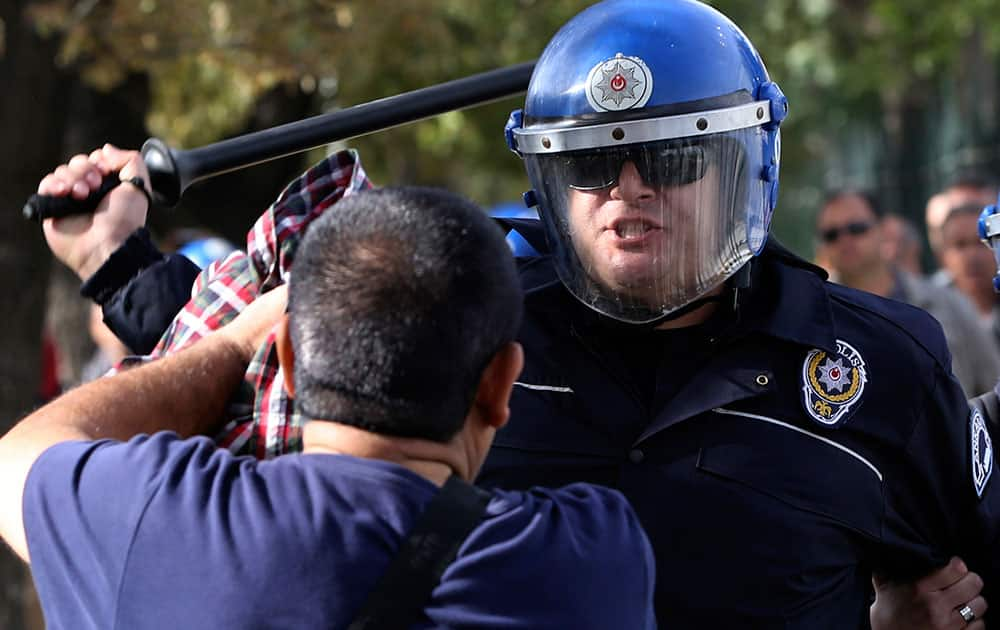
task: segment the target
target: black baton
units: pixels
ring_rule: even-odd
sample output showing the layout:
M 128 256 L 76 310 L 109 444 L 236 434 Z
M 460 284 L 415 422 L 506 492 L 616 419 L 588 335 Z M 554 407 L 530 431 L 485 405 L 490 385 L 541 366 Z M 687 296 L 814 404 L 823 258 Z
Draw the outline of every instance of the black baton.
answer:
M 535 62 L 531 61 L 356 105 L 348 108 L 232 138 L 190 150 L 175 149 L 153 137 L 143 144 L 142 155 L 150 174 L 150 182 L 155 203 L 167 207 L 174 206 L 188 187 L 195 182 L 228 172 L 305 151 L 337 141 L 345 140 L 452 111 L 486 103 L 526 91 Z M 102 198 L 119 183 L 118 173 L 105 176 L 100 188 L 82 201 L 68 196 L 33 195 L 24 208 L 24 217 L 37 220 L 93 212 Z

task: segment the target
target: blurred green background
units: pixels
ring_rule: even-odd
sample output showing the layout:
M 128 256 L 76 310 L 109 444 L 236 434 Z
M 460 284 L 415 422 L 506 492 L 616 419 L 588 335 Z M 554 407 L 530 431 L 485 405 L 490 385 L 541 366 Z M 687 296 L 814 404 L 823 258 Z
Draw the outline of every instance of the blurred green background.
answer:
M 20 208 L 43 175 L 70 156 L 108 141 L 133 148 L 152 135 L 182 149 L 537 57 L 558 26 L 589 3 L 579 0 L 0 0 L 0 211 L 0 265 L 9 285 L 0 308 L 6 316 L 0 360 L 0 431 L 38 402 L 39 347 L 44 325 L 56 336 L 65 364 L 60 377 L 72 383 L 74 366 L 86 352 L 76 280 L 51 262 L 38 227 L 20 219 Z M 812 256 L 812 221 L 825 190 L 839 186 L 874 188 L 886 208 L 922 222 L 924 201 L 963 170 L 1000 174 L 997 120 L 999 21 L 994 19 L 1000 0 L 965 0 L 953 3 L 926 0 L 721 0 L 713 3 L 746 30 L 789 99 L 791 114 L 784 125 L 781 194 L 773 231 L 802 256 Z M 486 205 L 518 199 L 528 185 L 519 160 L 507 151 L 501 134 L 508 112 L 520 103 L 514 98 L 350 141 L 376 183 L 418 183 L 448 186 Z M 201 225 L 242 244 L 249 224 L 293 176 L 322 155 L 322 151 L 248 169 L 194 186 L 177 209 L 151 214 L 153 231 L 164 236 L 172 227 Z M 0 588 L 0 628 L 41 628 L 28 588 Z M 0 585 L 23 583 L 19 565 L 0 556 Z

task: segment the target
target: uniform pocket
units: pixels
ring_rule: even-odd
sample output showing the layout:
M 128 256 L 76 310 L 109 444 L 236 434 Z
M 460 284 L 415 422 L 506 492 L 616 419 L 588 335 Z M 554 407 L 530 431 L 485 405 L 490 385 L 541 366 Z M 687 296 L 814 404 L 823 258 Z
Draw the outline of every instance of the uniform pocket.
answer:
M 796 508 L 814 513 L 841 524 L 872 539 L 880 539 L 884 517 L 884 499 L 882 474 L 875 465 L 860 453 L 829 438 L 775 418 L 725 409 L 715 409 L 715 416 L 725 427 L 713 432 L 700 449 L 697 465 L 699 470 L 742 484 Z

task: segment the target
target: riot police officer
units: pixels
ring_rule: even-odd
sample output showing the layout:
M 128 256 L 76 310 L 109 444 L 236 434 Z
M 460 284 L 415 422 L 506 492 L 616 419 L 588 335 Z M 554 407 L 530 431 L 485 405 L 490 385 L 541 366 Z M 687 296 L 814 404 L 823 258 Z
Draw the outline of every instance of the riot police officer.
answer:
M 825 282 L 824 273 L 792 255 L 767 236 L 778 193 L 781 125 L 788 103 L 744 33 L 721 13 L 693 0 L 607 0 L 584 11 L 556 33 L 537 64 L 523 110 L 512 114 L 506 133 L 510 147 L 523 158 L 541 217 L 540 230 L 521 222 L 518 231 L 549 256 L 522 261 L 527 315 L 520 337 L 528 360 L 512 401 L 512 422 L 499 435 L 480 479 L 506 487 L 585 480 L 617 487 L 632 501 L 652 541 L 657 555 L 657 614 L 663 628 L 866 628 L 871 573 L 909 581 L 960 555 L 992 585 L 1000 576 L 992 544 L 998 530 L 991 436 L 980 414 L 971 412 L 954 377 L 940 326 L 921 310 Z M 986 602 L 972 590 L 946 610 L 954 627 L 980 622 Z

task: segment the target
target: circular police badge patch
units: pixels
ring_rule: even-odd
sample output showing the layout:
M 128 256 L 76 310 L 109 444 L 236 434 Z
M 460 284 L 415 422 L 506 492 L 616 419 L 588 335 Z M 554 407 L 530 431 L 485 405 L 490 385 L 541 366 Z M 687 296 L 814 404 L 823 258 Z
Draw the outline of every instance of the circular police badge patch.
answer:
M 628 57 L 618 53 L 615 57 L 601 62 L 592 68 L 587 78 L 587 102 L 597 111 L 619 111 L 641 107 L 648 101 L 652 92 L 653 83 L 652 74 L 644 62 L 639 57 Z
M 970 417 L 970 438 L 972 475 L 974 487 L 979 498 L 981 498 L 987 483 L 992 473 L 993 463 L 993 455 L 991 438 L 979 409 L 973 408 Z
M 804 407 L 810 417 L 826 426 L 836 426 L 845 420 L 862 395 L 867 381 L 866 364 L 858 351 L 849 344 L 841 340 L 837 340 L 837 352 L 833 354 L 816 348 L 808 353 L 803 365 L 802 378 L 803 383 Z

